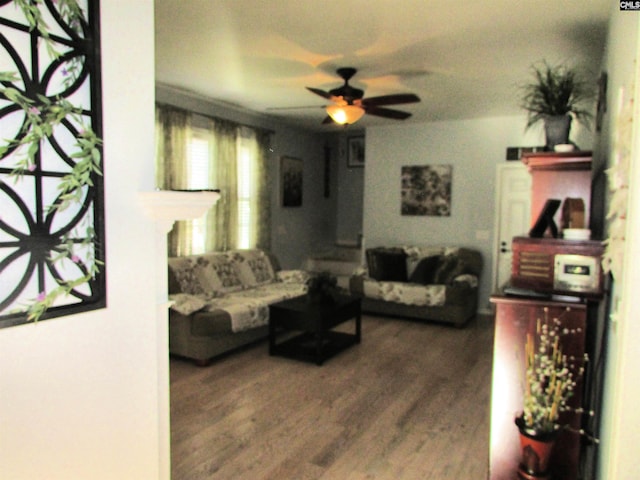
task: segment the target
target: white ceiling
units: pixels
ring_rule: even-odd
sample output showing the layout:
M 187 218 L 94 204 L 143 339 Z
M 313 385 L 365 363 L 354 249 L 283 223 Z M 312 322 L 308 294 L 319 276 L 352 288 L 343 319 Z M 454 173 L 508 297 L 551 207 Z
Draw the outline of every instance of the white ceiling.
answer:
M 544 60 L 553 63 L 565 62 L 587 69 L 597 80 L 611 5 L 610 0 L 196 0 L 155 0 L 156 48 L 156 78 L 158 83 L 172 86 L 246 109 L 280 116 L 284 119 L 319 130 L 330 130 L 340 127 L 320 124 L 326 115 L 322 108 L 328 101 L 307 91 L 305 85 L 326 90 L 342 85 L 342 81 L 335 73 L 336 68 L 346 66 L 356 67 L 359 71 L 350 83 L 365 90 L 365 97 L 399 93 L 415 93 L 422 99 L 421 103 L 390 107 L 414 113 L 407 122 L 459 119 L 520 113 L 517 86 L 528 80 L 531 65 Z M 356 124 L 360 127 L 396 122 L 367 115 Z

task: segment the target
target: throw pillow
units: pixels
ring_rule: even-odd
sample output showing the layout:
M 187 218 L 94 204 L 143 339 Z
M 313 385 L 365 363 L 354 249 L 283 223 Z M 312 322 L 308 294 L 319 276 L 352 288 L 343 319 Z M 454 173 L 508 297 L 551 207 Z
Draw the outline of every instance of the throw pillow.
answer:
M 275 276 L 270 263 L 263 251 L 259 250 L 237 250 L 229 253 L 229 257 L 236 267 L 238 275 L 244 288 L 251 287 L 272 282 Z
M 404 246 L 403 249 L 407 255 L 407 271 L 409 278 L 422 258 L 437 256 L 443 254 L 444 248 L 435 246 Z
M 227 292 L 241 290 L 243 286 L 237 270 L 234 264 L 227 258 L 212 265 L 213 270 L 216 274 L 221 283 L 222 291 Z
M 401 249 L 370 249 L 367 253 L 367 258 L 369 269 L 369 276 L 378 281 L 392 281 L 407 282 L 406 253 Z
M 409 282 L 426 285 L 437 283 L 433 281 L 436 270 L 440 263 L 440 256 L 435 255 L 427 257 L 421 259 L 409 277 Z
M 179 287 L 178 292 L 188 294 L 202 294 L 206 292 L 206 290 L 200 281 L 198 273 L 198 266 L 195 260 L 190 257 L 171 257 L 168 262 L 169 268 L 172 270 Z
M 455 255 L 447 255 L 441 257 L 439 264 L 435 271 L 433 279 L 433 284 L 450 284 L 454 278 L 461 274 L 465 273 L 465 264 Z

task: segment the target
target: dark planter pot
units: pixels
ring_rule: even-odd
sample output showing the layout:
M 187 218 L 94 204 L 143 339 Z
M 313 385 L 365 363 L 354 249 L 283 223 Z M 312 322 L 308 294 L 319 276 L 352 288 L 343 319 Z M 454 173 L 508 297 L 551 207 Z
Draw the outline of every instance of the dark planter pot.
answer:
M 547 116 L 544 121 L 544 125 L 546 140 L 546 149 L 553 151 L 555 145 L 562 144 L 568 144 L 572 119 L 571 115 L 561 115 L 559 116 Z
M 558 431 L 539 433 L 526 428 L 522 417 L 518 417 L 515 421 L 520 433 L 521 459 L 518 471 L 518 478 L 526 480 L 547 480 L 551 478 L 549 474 L 549 462 Z
M 323 291 L 312 291 L 307 293 L 307 302 L 314 304 L 330 304 L 335 303 L 335 299 L 333 294 L 329 292 Z

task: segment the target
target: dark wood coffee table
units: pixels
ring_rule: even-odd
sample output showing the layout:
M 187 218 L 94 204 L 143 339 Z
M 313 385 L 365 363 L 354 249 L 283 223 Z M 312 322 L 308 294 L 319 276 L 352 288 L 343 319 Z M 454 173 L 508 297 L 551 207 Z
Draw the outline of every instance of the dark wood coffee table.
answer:
M 302 296 L 275 303 L 270 306 L 269 319 L 269 354 L 313 362 L 320 366 L 324 361 L 352 345 L 360 343 L 361 339 L 361 302 L 360 298 L 348 296 L 337 296 L 333 302 L 310 302 L 306 296 Z M 355 319 L 355 334 L 331 330 L 336 326 L 351 319 Z M 290 336 L 280 343 L 276 343 L 276 338 L 279 333 L 292 331 L 302 332 L 292 337 Z

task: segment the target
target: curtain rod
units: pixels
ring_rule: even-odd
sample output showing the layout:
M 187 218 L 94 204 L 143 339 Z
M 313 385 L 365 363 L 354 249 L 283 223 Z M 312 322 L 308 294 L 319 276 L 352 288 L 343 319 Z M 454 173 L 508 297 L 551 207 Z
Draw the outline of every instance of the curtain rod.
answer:
M 274 130 L 247 124 L 241 123 L 235 121 L 220 117 L 209 114 L 203 113 L 198 112 L 181 107 L 176 106 L 168 103 L 160 102 L 155 101 L 157 106 L 167 107 L 186 112 L 192 114 L 198 115 L 215 121 L 223 121 L 231 123 L 239 127 L 244 127 L 253 129 L 271 135 L 275 134 L 277 132 Z

